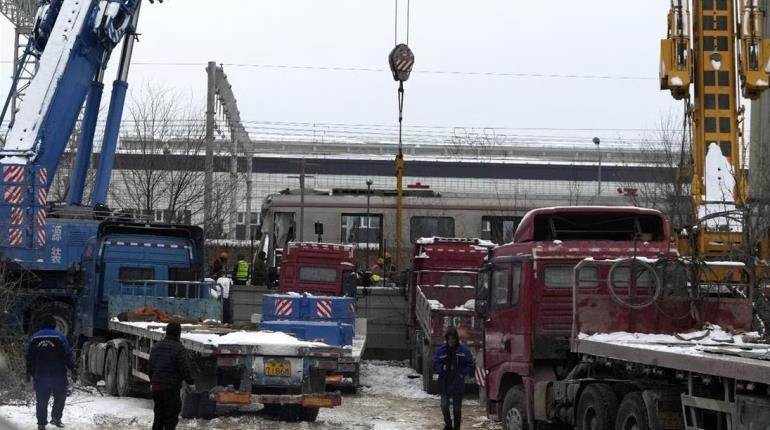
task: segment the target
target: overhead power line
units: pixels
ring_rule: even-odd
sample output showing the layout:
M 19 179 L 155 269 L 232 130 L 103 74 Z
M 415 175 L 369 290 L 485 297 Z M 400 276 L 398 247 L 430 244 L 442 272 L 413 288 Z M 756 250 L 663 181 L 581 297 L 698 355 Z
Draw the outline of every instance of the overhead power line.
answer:
M 515 72 L 483 71 L 424 70 L 415 68 L 412 73 L 423 74 L 501 77 L 533 78 L 556 79 L 612 80 L 623 80 L 646 81 L 659 79 L 654 77 L 623 75 L 589 74 L 566 74 Z M 223 66 L 238 68 L 254 68 L 322 71 L 367 72 L 390 72 L 389 69 L 345 66 L 297 65 L 263 64 L 245 63 L 222 63 Z M 205 67 L 206 63 L 190 62 L 150 62 L 134 61 L 131 66 L 176 67 Z M 1 64 L 10 64 L 12 61 L 2 60 Z

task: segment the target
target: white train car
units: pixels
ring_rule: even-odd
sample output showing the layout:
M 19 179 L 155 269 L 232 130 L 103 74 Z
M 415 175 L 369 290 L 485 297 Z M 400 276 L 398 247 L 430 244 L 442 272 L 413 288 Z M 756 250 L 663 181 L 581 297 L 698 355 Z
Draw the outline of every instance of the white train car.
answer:
M 506 243 L 511 240 L 520 219 L 531 207 L 511 196 L 497 197 L 435 192 L 428 189 L 408 189 L 404 191 L 401 239 L 401 249 L 396 249 L 396 192 L 392 190 L 372 190 L 368 197 L 366 189 L 332 189 L 328 190 L 305 190 L 304 199 L 299 190 L 289 190 L 267 196 L 262 205 L 261 249 L 267 253 L 270 266 L 277 265 L 276 257 L 288 241 L 317 241 L 352 244 L 356 246 L 357 259 L 361 268 L 373 263 L 387 252 L 394 257 L 399 252 L 403 270 L 408 266 L 414 240 L 420 237 L 470 237 L 487 239 L 496 243 Z

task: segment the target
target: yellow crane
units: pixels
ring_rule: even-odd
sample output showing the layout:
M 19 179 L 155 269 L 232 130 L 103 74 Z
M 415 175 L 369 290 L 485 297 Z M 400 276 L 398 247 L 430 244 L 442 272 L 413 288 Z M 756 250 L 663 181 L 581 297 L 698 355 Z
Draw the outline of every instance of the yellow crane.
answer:
M 762 37 L 762 21 L 765 13 L 758 0 L 672 0 L 668 18 L 668 35 L 661 42 L 660 84 L 662 90 L 669 90 L 675 99 L 684 101 L 692 133 L 691 150 L 691 199 L 697 226 L 688 237 L 680 237 L 679 246 L 681 253 L 706 259 L 733 260 L 733 251 L 742 244 L 744 236 L 743 211 L 749 185 L 745 177 L 746 157 L 743 129 L 745 113 L 739 96 L 753 100 L 768 88 L 770 65 L 770 41 Z M 691 84 L 695 90 L 691 98 Z

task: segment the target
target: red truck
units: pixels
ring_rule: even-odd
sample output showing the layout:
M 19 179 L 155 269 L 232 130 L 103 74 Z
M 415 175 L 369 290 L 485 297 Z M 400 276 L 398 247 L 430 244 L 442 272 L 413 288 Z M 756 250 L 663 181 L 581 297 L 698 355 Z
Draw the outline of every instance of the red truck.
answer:
M 443 238 L 421 238 L 416 241 L 414 251 L 410 282 L 410 317 L 409 332 L 412 348 L 411 366 L 423 376 L 423 385 L 426 392 L 433 394 L 437 393 L 437 375 L 434 374 L 432 364 L 435 351 L 444 341 L 444 334 L 449 326 L 456 326 L 464 344 L 469 347 L 475 356 L 481 351 L 483 336 L 483 323 L 476 315 L 474 310 L 475 288 L 478 274 L 493 243 L 477 239 Z M 472 375 L 467 382 L 475 385 L 476 380 Z
M 354 246 L 350 245 L 308 242 L 289 242 L 282 254 L 278 289 L 280 294 L 306 294 L 318 296 L 317 308 L 309 311 L 318 315 L 320 321 L 352 323 L 345 318 L 339 319 L 334 310 L 337 306 L 333 297 L 342 297 L 355 298 L 357 293 L 357 277 L 355 263 Z M 344 348 L 345 354 L 339 358 L 337 369 L 326 377 L 327 384 L 332 386 L 356 389 L 359 385 L 360 363 L 366 344 L 367 336 L 367 320 L 363 318 L 356 318 L 352 321 L 353 329 L 352 343 Z M 349 303 L 354 314 L 357 308 L 354 303 Z
M 552 424 L 581 430 L 718 429 L 766 428 L 770 422 L 770 350 L 767 345 L 752 344 L 728 332 L 750 330 L 752 318 L 751 287 L 744 267 L 737 263 L 696 263 L 679 259 L 672 250 L 667 219 L 657 211 L 635 208 L 574 207 L 533 210 L 525 216 L 511 243 L 494 249 L 484 270 L 479 275 L 476 304 L 477 312 L 485 318 L 484 353 L 489 416 L 501 420 L 505 429 L 530 430 Z M 718 266 L 734 273 L 719 283 L 698 284 L 692 270 L 712 270 Z
M 355 297 L 357 284 L 354 251 L 354 247 L 350 245 L 304 242 L 289 242 L 282 255 L 278 288 L 280 293 L 309 293 L 318 295 Z

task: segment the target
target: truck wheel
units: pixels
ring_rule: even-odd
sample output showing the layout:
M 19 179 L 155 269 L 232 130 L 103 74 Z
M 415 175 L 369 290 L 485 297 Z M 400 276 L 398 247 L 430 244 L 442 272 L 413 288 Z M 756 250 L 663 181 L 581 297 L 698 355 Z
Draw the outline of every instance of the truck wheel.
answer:
M 181 409 L 180 413 L 181 417 L 186 419 L 199 418 L 199 413 L 198 415 L 200 401 L 199 394 L 197 393 L 188 392 L 187 388 L 187 384 L 183 382 L 183 386 L 180 391 Z
M 426 393 L 431 394 L 438 394 L 438 382 L 433 380 L 433 373 L 432 360 L 427 355 L 423 355 L 422 364 L 422 370 L 423 388 Z M 425 353 L 429 352 L 429 348 Z
M 525 401 L 523 389 L 521 385 L 516 385 L 508 390 L 504 399 L 501 414 L 501 419 L 504 430 L 528 430 L 528 424 L 525 405 Z
M 81 348 L 78 360 L 78 379 L 81 384 L 86 385 L 95 385 L 98 380 L 98 378 L 88 370 L 88 355 L 90 348 L 92 344 L 90 341 L 86 341 Z
M 128 397 L 133 391 L 132 383 L 131 352 L 128 347 L 121 349 L 118 357 L 116 377 L 117 381 L 117 394 L 121 397 Z
M 55 301 L 40 303 L 32 308 L 30 317 L 31 327 L 30 325 L 31 333 L 35 332 L 40 329 L 44 321 L 47 317 L 52 316 L 56 322 L 56 329 L 69 339 L 71 339 L 73 334 L 73 312 L 72 308 L 69 304 L 62 302 Z
M 613 390 L 608 384 L 596 383 L 586 387 L 580 396 L 578 404 L 577 415 L 577 426 L 578 430 L 611 430 L 614 428 L 617 414 L 617 398 Z
M 625 396 L 618 409 L 615 430 L 650 430 L 646 407 L 643 398 L 639 392 L 632 392 Z
M 423 372 L 423 366 L 422 337 L 417 331 L 414 337 L 414 343 L 412 346 L 412 366 L 415 371 L 419 373 Z
M 118 393 L 117 382 L 117 370 L 118 352 L 115 348 L 111 347 L 107 351 L 104 368 L 104 373 L 105 389 L 108 394 L 116 397 Z
M 302 409 L 303 409 L 301 405 L 289 404 L 285 404 L 283 405 L 279 405 L 279 416 L 280 420 L 288 422 L 295 422 L 300 420 L 301 416 Z
M 318 416 L 319 412 L 319 408 L 314 408 L 302 407 L 300 411 L 300 415 L 299 417 L 301 421 L 310 422 L 315 422 Z

